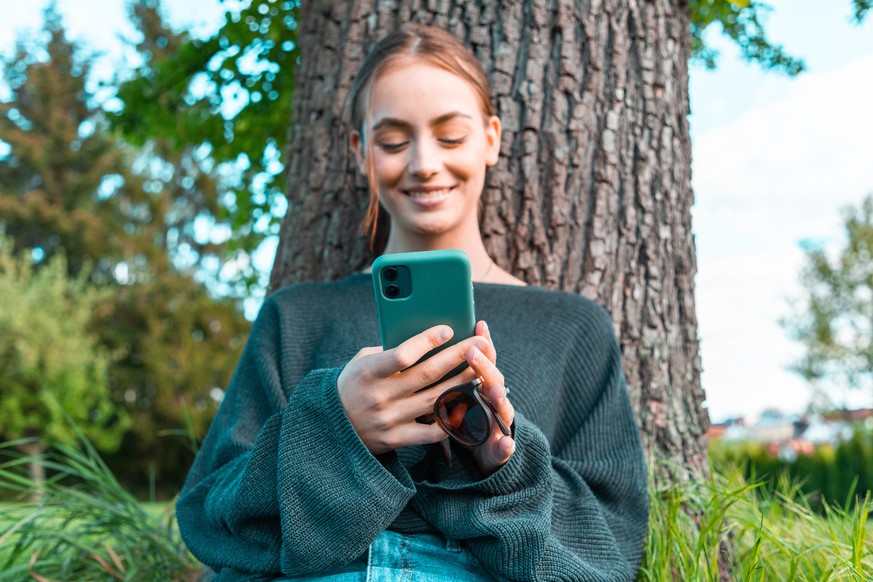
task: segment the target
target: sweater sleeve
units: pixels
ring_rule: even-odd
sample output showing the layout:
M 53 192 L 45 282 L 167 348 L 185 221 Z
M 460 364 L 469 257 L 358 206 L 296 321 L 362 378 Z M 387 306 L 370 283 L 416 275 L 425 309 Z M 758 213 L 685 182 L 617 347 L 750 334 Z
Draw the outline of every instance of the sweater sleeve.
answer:
M 585 413 L 566 416 L 570 437 L 554 451 L 541 430 L 517 410 L 515 421 L 516 451 L 505 465 L 483 480 L 473 469 L 455 472 L 439 483 L 425 482 L 418 484 L 419 491 L 413 502 L 418 510 L 449 538 L 462 540 L 489 572 L 499 580 L 554 580 L 571 581 L 633 580 L 640 565 L 648 518 L 647 474 L 642 448 L 620 361 L 620 352 L 607 314 L 598 312 L 594 318 L 594 329 L 588 329 L 571 350 L 562 397 L 585 401 Z
M 178 524 L 186 545 L 200 561 L 216 570 L 261 573 L 309 574 L 348 563 L 363 553 L 373 539 L 395 519 L 415 492 L 414 483 L 394 455 L 374 457 L 360 440 L 343 409 L 335 386 L 340 368 L 311 370 L 291 390 L 282 386 L 282 362 L 294 357 L 281 340 L 290 330 L 281 330 L 278 306 L 268 299 L 258 316 L 236 372 L 177 501 Z

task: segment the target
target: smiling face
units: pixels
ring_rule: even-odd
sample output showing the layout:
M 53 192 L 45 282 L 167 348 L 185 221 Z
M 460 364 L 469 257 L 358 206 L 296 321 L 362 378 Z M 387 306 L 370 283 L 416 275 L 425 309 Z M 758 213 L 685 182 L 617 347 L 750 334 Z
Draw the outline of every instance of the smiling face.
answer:
M 472 236 L 479 238 L 477 207 L 484 184 L 486 166 L 495 164 L 499 153 L 500 123 L 497 117 L 486 118 L 479 97 L 469 82 L 444 69 L 420 60 L 407 60 L 392 65 L 376 77 L 371 91 L 370 116 L 365 122 L 372 142 L 369 148 L 356 132 L 351 137 L 361 172 L 367 174 L 368 165 L 367 154 L 373 155 L 372 169 L 382 205 L 392 218 L 389 246 L 413 247 L 446 246 L 461 247 Z

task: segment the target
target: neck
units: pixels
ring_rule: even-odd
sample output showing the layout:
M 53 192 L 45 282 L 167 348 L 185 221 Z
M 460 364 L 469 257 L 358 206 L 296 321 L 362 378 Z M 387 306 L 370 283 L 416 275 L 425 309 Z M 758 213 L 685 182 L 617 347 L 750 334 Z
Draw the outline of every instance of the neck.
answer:
M 401 234 L 392 229 L 389 236 L 384 253 L 389 254 L 405 252 L 413 252 L 433 250 L 456 249 L 464 251 L 470 259 L 473 280 L 478 282 L 485 281 L 495 272 L 494 263 L 485 248 L 477 226 L 475 233 L 471 233 L 467 236 L 449 236 L 448 234 L 440 236 L 424 236 L 405 232 Z

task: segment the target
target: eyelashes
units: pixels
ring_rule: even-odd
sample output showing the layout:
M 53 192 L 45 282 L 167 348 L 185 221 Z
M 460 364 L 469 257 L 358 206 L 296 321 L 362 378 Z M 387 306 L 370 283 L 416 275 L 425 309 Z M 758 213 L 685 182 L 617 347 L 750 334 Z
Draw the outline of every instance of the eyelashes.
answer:
M 401 143 L 381 143 L 377 144 L 379 148 L 387 152 L 393 152 L 400 151 L 407 143 L 406 141 Z
M 409 141 L 405 141 L 401 142 L 382 142 L 377 144 L 379 148 L 386 152 L 391 153 L 400 151 L 405 147 L 409 145 Z M 467 136 L 451 139 L 447 138 L 441 138 L 437 141 L 446 146 L 458 146 L 464 144 L 467 140 Z

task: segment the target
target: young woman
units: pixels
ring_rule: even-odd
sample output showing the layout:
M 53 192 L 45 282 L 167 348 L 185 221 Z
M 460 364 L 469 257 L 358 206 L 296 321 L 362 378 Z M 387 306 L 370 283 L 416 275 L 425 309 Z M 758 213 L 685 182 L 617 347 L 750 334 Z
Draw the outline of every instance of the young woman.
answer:
M 366 224 L 373 229 L 380 207 L 391 218 L 386 253 L 456 248 L 468 253 L 472 266 L 477 316 L 476 334 L 415 365 L 421 356 L 452 337 L 448 326 L 436 326 L 385 352 L 380 348 L 371 277 L 366 271 L 332 283 L 299 284 L 277 291 L 266 300 L 222 404 L 192 468 L 177 505 L 180 532 L 193 554 L 216 571 L 219 580 L 283 579 L 304 580 L 633 580 L 639 566 L 648 517 L 645 463 L 610 318 L 603 309 L 578 295 L 529 286 L 497 266 L 484 249 L 477 221 L 486 168 L 498 161 L 501 125 L 492 108 L 486 75 L 469 50 L 443 30 L 409 25 L 377 43 L 364 62 L 352 92 L 352 145 L 360 170 L 370 181 L 370 206 Z M 511 430 L 509 435 L 495 429 L 486 443 L 470 448 L 448 439 L 454 461 L 446 464 L 428 445 L 445 442 L 448 435 L 437 425 L 416 422 L 446 389 L 481 377 L 480 391 Z M 422 390 L 465 361 L 470 366 L 458 376 Z

